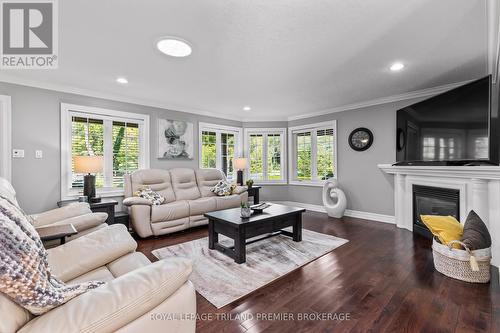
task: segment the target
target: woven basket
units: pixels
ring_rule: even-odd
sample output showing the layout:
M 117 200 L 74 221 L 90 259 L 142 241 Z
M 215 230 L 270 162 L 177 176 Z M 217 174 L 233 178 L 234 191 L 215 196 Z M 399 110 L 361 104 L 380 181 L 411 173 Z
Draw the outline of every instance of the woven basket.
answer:
M 441 244 L 434 240 L 432 245 L 434 262 L 436 270 L 445 275 L 452 278 L 468 282 L 481 283 L 486 283 L 490 281 L 490 271 L 491 249 L 489 248 L 471 251 L 466 245 L 459 241 L 453 241 L 446 245 Z M 466 250 L 456 249 L 451 246 L 456 243 L 459 244 Z

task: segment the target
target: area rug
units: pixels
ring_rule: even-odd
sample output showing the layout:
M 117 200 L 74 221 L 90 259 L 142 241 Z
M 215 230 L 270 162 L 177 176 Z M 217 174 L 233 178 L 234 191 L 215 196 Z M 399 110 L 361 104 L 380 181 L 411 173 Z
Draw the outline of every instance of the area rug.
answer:
M 174 257 L 184 257 L 193 260 L 193 271 L 190 278 L 196 289 L 201 295 L 218 308 L 222 307 L 238 299 L 296 269 L 314 260 L 348 242 L 348 240 L 307 230 L 303 230 L 301 242 L 295 242 L 289 237 L 282 235 L 272 237 L 252 243 L 247 245 L 246 264 L 237 264 L 229 257 L 217 251 L 208 249 L 208 237 L 172 246 L 161 248 L 151 252 L 159 259 L 166 259 Z M 233 246 L 233 241 L 219 234 L 219 242 L 226 246 Z

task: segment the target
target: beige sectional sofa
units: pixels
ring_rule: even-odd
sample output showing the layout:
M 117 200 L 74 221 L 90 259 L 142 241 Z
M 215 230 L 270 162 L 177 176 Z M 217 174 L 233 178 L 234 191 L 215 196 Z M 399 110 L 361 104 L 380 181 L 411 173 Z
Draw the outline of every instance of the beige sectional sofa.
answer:
M 238 207 L 249 199 L 245 187 L 238 186 L 230 196 L 218 196 L 209 190 L 220 181 L 226 179 L 224 173 L 216 169 L 205 169 L 175 168 L 170 170 L 156 169 L 139 170 L 125 177 L 125 197 L 123 204 L 129 208 L 131 223 L 139 236 L 144 237 L 162 235 L 186 229 L 191 227 L 209 223 L 203 214 L 212 211 Z M 135 192 L 146 187 L 150 188 L 165 197 L 165 203 L 161 205 L 153 205 L 147 200 L 133 195 Z

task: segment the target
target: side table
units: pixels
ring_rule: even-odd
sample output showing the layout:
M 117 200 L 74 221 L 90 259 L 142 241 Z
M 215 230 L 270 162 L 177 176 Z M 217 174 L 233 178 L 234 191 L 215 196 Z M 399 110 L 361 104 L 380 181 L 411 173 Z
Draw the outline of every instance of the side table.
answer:
M 247 192 L 248 192 L 249 197 L 253 197 L 254 204 L 256 204 L 260 203 L 259 192 L 259 190 L 263 187 L 259 186 L 253 186 L 249 188 L 248 188 Z

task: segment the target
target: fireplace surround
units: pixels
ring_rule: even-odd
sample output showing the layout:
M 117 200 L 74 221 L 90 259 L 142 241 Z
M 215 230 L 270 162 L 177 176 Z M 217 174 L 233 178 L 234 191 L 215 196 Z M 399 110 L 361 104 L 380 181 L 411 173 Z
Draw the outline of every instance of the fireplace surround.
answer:
M 417 185 L 452 190 L 458 192 L 459 196 L 457 206 L 459 221 L 464 223 L 469 211 L 474 210 L 486 224 L 492 237 L 492 263 L 498 267 L 500 263 L 500 166 L 395 166 L 388 164 L 377 165 L 383 172 L 394 176 L 394 189 L 395 219 L 397 227 L 406 229 L 410 231 L 414 231 L 414 209 L 413 186 Z M 388 181 L 392 181 L 389 177 Z

